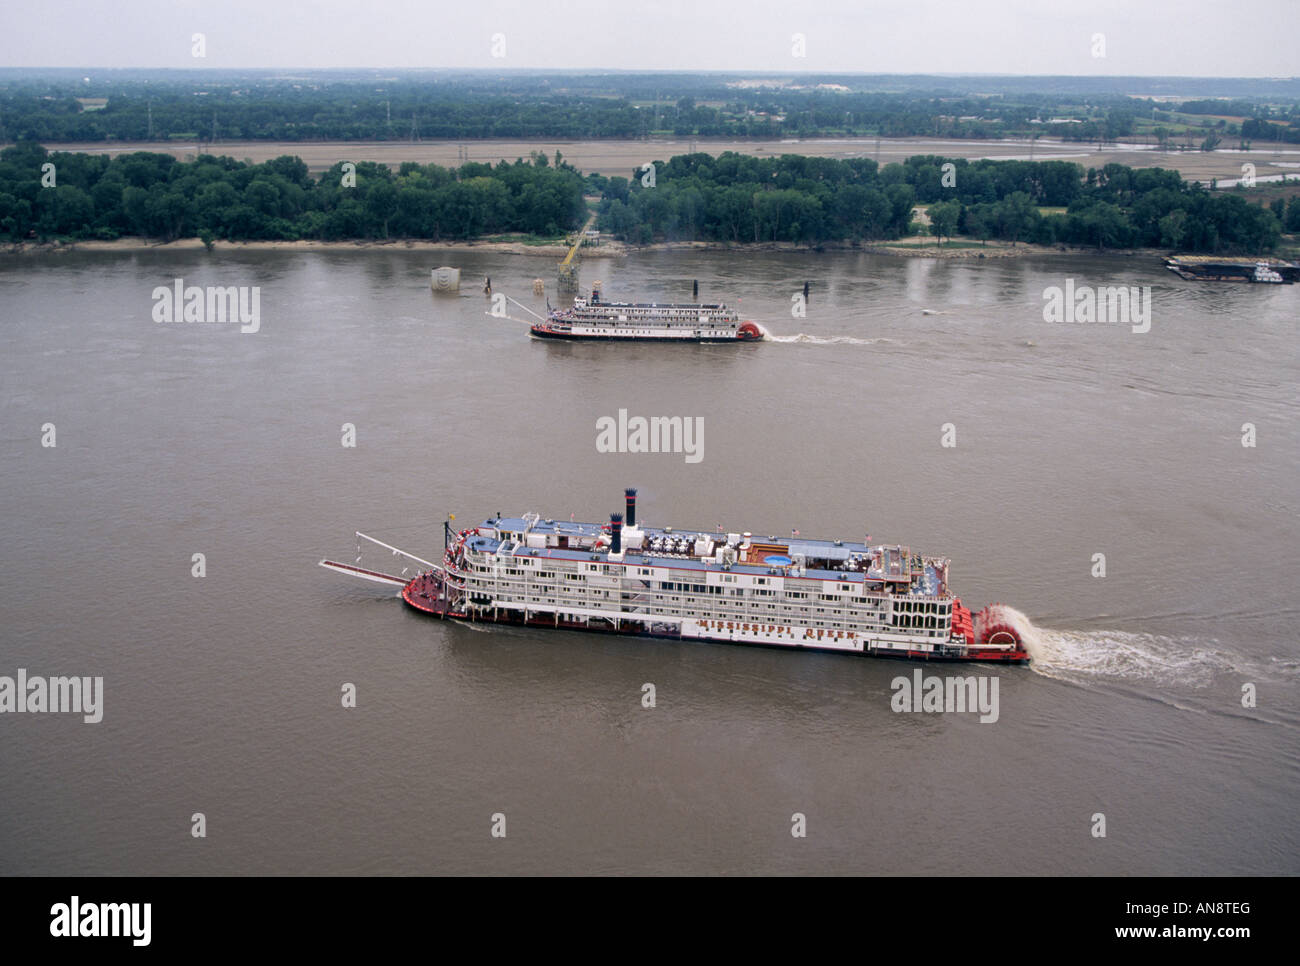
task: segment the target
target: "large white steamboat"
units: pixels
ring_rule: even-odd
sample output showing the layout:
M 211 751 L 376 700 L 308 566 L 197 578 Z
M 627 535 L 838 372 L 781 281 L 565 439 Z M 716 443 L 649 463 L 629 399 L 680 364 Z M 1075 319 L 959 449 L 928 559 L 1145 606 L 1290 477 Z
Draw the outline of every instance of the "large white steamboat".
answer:
M 398 585 L 407 605 L 435 617 L 450 619 L 910 658 L 1028 663 L 1019 613 L 996 603 L 973 615 L 949 589 L 950 559 L 924 555 L 903 546 L 828 540 L 759 538 L 750 533 L 717 533 L 640 525 L 636 517 L 636 490 L 626 491 L 626 514 L 612 514 L 609 524 L 558 521 L 534 514 L 489 518 L 477 527 L 454 531 L 446 524 L 443 563 L 434 564 L 380 543 L 421 566 L 417 576 L 391 575 L 325 560 L 320 565 L 346 574 Z
M 531 334 L 537 338 L 579 340 L 677 341 L 724 343 L 761 341 L 763 333 L 757 323 L 743 319 L 723 303 L 645 303 L 609 302 L 602 299 L 599 283 L 594 283 L 589 297 L 577 295 L 572 308 L 552 309 L 544 320 L 531 326 Z

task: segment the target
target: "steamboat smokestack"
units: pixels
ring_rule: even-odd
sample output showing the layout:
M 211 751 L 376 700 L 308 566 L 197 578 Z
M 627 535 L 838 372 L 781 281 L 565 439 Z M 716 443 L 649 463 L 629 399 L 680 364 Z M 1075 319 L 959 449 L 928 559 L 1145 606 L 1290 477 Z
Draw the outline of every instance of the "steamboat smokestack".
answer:
M 623 522 L 623 515 L 618 513 L 613 513 L 610 518 L 611 532 L 611 541 L 610 554 L 618 554 L 622 551 L 621 540 Z
M 628 528 L 634 528 L 636 525 L 636 499 L 637 491 L 634 487 L 625 489 L 626 503 L 626 520 Z

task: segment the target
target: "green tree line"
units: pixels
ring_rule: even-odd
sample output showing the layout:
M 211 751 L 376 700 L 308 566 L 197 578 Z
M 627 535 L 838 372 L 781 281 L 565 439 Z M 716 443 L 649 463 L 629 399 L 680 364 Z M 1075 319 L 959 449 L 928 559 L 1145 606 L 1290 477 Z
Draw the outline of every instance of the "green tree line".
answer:
M 821 243 L 896 239 L 915 230 L 910 218 L 915 204 L 929 204 L 940 219 L 940 233 L 1042 244 L 1092 245 L 1101 248 L 1158 247 L 1203 253 L 1262 253 L 1274 249 L 1283 230 L 1300 231 L 1300 198 L 1284 208 L 1252 204 L 1239 191 L 1211 191 L 1183 180 L 1176 170 L 1134 169 L 1117 163 L 1086 170 L 1071 162 L 971 161 L 924 155 L 881 167 L 869 159 L 842 160 L 791 155 L 761 158 L 727 152 L 715 157 L 700 152 L 655 163 L 653 182 L 646 171 L 598 180 L 602 190 L 598 226 L 616 237 L 643 244 L 658 240 Z M 1042 212 L 1041 208 L 1065 208 L 1064 212 Z
M 469 239 L 503 231 L 553 236 L 579 226 L 586 215 L 583 177 L 557 154 L 554 165 L 545 155 L 495 165 L 468 163 L 453 171 L 436 165 L 403 164 L 397 172 L 370 162 L 358 162 L 352 170 L 342 161 L 315 179 L 301 159 L 286 155 L 259 165 L 208 155 L 184 163 L 167 154 L 136 152 L 114 157 L 65 152 L 48 153 L 40 144 L 22 143 L 0 151 L 0 234 L 12 241 L 49 238 L 94 239 L 141 236 L 167 241 L 184 237 L 237 240 L 368 239 L 399 237 L 430 239 Z
M 259 165 L 208 155 L 183 163 L 169 155 L 143 152 L 109 156 L 49 151 L 39 144 L 25 142 L 0 151 L 0 235 L 10 240 L 142 236 L 166 241 L 184 237 L 233 240 L 468 239 L 511 231 L 552 237 L 579 227 L 585 217 L 584 190 L 600 191 L 598 226 L 605 232 L 635 243 L 669 240 L 820 243 L 895 239 L 914 232 L 913 212 L 917 204 L 928 204 L 938 235 L 1105 248 L 1152 247 L 1210 253 L 1263 253 L 1274 249 L 1282 231 L 1300 231 L 1300 197 L 1266 207 L 1249 202 L 1241 190 L 1209 191 L 1165 169 L 1134 169 L 1117 163 L 1086 170 L 1071 162 L 971 161 L 924 155 L 881 167 L 868 158 L 843 160 L 792 155 L 760 158 L 735 153 L 679 155 L 628 177 L 583 176 L 558 153 L 496 164 L 468 163 L 456 169 L 405 162 L 397 172 L 371 162 L 339 163 L 315 179 L 300 158 L 283 156 Z

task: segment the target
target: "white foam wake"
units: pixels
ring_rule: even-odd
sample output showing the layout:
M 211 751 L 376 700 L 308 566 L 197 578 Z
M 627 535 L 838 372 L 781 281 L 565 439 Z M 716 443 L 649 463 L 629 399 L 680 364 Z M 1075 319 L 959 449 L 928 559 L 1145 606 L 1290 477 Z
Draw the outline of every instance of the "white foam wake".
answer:
M 800 333 L 793 335 L 778 335 L 773 333 L 760 323 L 755 323 L 761 332 L 763 341 L 779 343 L 828 345 L 833 344 L 867 345 L 892 342 L 893 340 L 885 338 L 861 338 L 849 336 L 821 336 L 805 333 Z
M 869 345 L 880 343 L 888 343 L 894 341 L 886 338 L 862 338 L 847 336 L 820 336 L 804 333 L 800 333 L 793 335 L 776 335 L 769 333 L 764 330 L 764 341 L 779 343 L 792 343 L 826 345 L 836 344 Z
M 1203 641 L 1167 637 L 1155 634 L 1104 630 L 1090 632 L 1037 629 L 1029 648 L 1035 669 L 1048 676 L 1077 680 L 1082 677 L 1146 680 L 1160 683 L 1205 686 L 1218 674 L 1243 671 L 1242 667 L 1230 655 Z
M 1032 658 L 1031 668 L 1045 676 L 1078 682 L 1085 680 L 1141 680 L 1169 685 L 1205 686 L 1218 674 L 1246 672 L 1251 662 L 1243 656 L 1236 657 L 1211 640 L 1171 637 L 1148 633 L 1101 629 L 1093 631 L 1058 630 L 1036 627 L 1023 613 L 999 604 L 1005 618 L 1011 620 Z

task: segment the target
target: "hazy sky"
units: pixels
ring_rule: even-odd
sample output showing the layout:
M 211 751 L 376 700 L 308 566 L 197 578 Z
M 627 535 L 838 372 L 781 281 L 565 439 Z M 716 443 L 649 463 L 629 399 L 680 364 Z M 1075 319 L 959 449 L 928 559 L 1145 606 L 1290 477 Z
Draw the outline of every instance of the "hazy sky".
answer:
M 227 68 L 266 67 L 600 68 L 953 73 L 1286 76 L 1300 75 L 1300 0 L 723 0 L 302 0 L 22 0 L 0 0 L 0 66 Z M 205 34 L 206 57 L 193 57 L 191 36 Z M 803 35 L 805 56 L 795 56 L 795 33 Z M 1104 36 L 1104 56 L 1095 56 L 1097 34 Z

